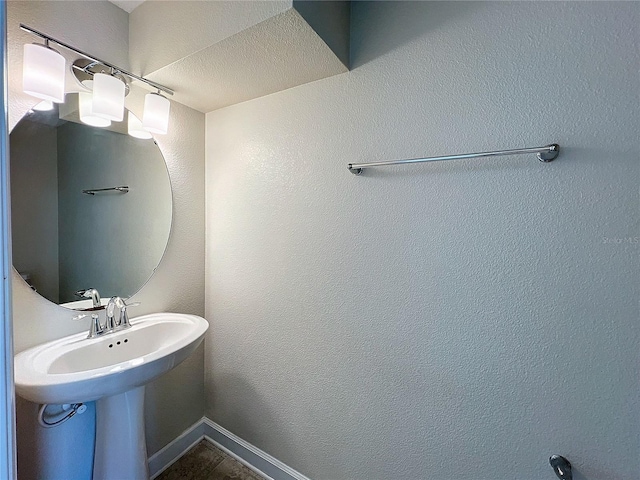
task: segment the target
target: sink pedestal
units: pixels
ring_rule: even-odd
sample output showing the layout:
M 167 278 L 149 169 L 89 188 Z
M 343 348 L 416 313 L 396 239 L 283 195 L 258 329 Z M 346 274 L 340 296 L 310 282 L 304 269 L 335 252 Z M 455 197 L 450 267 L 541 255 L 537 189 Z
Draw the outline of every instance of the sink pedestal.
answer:
M 121 394 L 105 397 L 96 401 L 96 438 L 94 459 L 93 478 L 99 480 L 148 480 L 149 476 L 144 423 L 144 385 Z
M 86 332 L 69 336 L 33 347 L 16 355 L 14 359 L 16 393 L 24 398 L 38 404 L 61 404 L 96 400 L 96 436 L 93 472 L 93 480 L 148 480 L 148 471 L 144 419 L 144 386 L 177 366 L 200 346 L 208 326 L 207 320 L 194 315 L 171 313 L 155 313 L 131 319 L 131 327 L 98 337 L 87 339 Z

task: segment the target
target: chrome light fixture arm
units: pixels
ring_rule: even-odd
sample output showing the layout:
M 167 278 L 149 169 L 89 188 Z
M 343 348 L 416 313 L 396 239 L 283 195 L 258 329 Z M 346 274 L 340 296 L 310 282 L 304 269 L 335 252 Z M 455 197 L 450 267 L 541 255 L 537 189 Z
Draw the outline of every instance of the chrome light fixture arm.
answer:
M 20 24 L 21 29 L 34 35 L 44 39 L 47 46 L 50 41 L 85 58 L 96 64 L 100 64 L 109 68 L 118 73 L 150 85 L 154 89 L 159 90 L 169 95 L 174 95 L 174 90 L 140 76 L 134 74 L 111 63 L 98 58 L 68 44 L 32 28 L 24 24 Z

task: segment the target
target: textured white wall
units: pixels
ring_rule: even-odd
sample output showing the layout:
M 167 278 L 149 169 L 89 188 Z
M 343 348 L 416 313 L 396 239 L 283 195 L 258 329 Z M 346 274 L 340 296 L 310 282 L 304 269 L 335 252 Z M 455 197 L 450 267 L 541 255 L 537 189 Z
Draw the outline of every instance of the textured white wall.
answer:
M 203 315 L 204 268 L 202 261 L 204 252 L 204 115 L 174 102 L 171 111 L 171 128 L 169 134 L 156 138 L 167 163 L 173 192 L 173 224 L 167 250 L 153 277 L 132 299 L 143 303 L 131 313 L 135 316 L 153 312 L 172 311 Z M 8 60 L 10 129 L 35 102 L 21 92 L 22 44 L 35 41 L 33 37 L 19 30 L 19 23 L 24 23 L 104 59 L 126 68 L 128 63 L 128 14 L 111 3 L 104 1 L 71 1 L 49 2 L 9 1 L 8 6 Z M 146 402 L 148 452 L 154 453 L 202 416 L 203 408 L 203 350 L 202 346 L 184 363 L 147 387 Z M 88 323 L 72 321 L 70 311 L 46 301 L 33 292 L 14 275 L 13 287 L 14 331 L 14 345 L 17 352 L 36 344 L 88 329 Z M 127 106 L 141 118 L 142 92 L 136 88 L 127 99 Z M 73 80 L 68 80 L 68 88 L 73 88 Z
M 639 175 L 638 34 L 640 7 L 637 3 L 354 2 L 352 13 L 352 72 L 206 114 L 207 201 L 206 314 L 212 323 L 205 353 L 207 416 L 314 479 L 551 479 L 548 455 L 559 452 L 573 461 L 577 479 L 636 480 L 639 470 L 638 325 L 638 179 Z M 542 145 L 558 141 L 563 151 L 555 163 L 541 164 L 533 155 L 371 169 L 359 178 L 346 171 L 347 163 Z

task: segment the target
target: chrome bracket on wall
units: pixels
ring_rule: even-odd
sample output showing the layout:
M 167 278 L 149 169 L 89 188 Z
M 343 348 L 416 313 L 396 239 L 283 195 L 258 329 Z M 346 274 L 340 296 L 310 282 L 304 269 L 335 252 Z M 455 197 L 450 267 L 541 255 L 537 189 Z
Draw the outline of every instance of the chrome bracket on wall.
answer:
M 549 458 L 549 462 L 557 477 L 561 480 L 572 480 L 572 474 L 571 463 L 567 459 L 562 456 L 558 455 L 553 455 Z
M 71 66 L 71 70 L 79 85 L 86 90 L 88 89 L 86 84 L 82 82 L 89 80 L 93 80 L 94 75 L 98 73 L 108 73 L 113 76 L 114 76 L 123 82 L 125 86 L 125 98 L 130 92 L 130 80 L 125 76 L 120 74 L 118 70 L 106 67 L 102 64 L 96 61 L 81 58 L 76 60 L 75 60 Z M 105 68 L 110 71 L 105 71 Z

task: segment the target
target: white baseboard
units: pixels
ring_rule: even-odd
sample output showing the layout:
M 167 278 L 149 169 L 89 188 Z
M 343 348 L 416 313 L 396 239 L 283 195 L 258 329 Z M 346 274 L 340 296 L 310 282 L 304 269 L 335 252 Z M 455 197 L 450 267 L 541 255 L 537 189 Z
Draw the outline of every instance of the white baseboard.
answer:
M 310 480 L 309 478 L 229 431 L 204 416 L 203 421 L 205 438 L 221 448 L 247 466 L 261 475 L 274 480 Z
M 309 478 L 229 431 L 204 416 L 200 421 L 196 423 L 165 447 L 149 458 L 150 479 L 153 479 L 165 470 L 196 444 L 204 438 L 268 480 L 310 480 Z
M 203 418 L 187 429 L 179 436 L 159 451 L 150 457 L 148 461 L 150 478 L 153 479 L 159 475 L 181 457 L 189 450 L 204 438 L 204 427 Z

